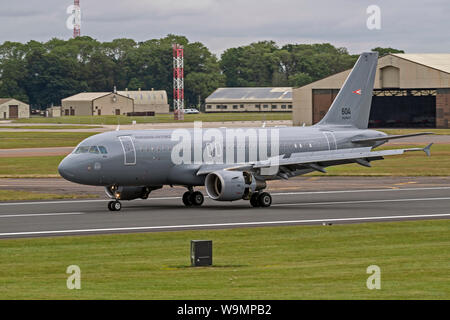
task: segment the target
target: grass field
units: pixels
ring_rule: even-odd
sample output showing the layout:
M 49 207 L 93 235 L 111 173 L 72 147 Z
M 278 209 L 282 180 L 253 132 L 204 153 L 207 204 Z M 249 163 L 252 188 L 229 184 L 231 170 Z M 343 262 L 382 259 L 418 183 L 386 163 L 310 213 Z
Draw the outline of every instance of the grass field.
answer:
M 22 157 L 0 158 L 0 177 L 5 178 L 14 178 L 37 177 L 50 177 L 52 176 L 59 177 L 57 167 L 64 157 L 65 156 L 47 156 L 45 157 Z
M 16 190 L 0 190 L 0 201 L 8 201 L 31 200 L 48 200 L 53 199 L 51 200 L 62 199 L 80 199 L 87 198 L 91 199 L 98 197 L 95 195 L 85 194 L 81 195 L 79 194 L 61 194 L 43 193 L 26 191 Z
M 96 126 L 78 125 L 80 126 L 74 125 L 24 125 L 20 126 L 0 126 L 0 129 L 7 129 L 16 130 L 20 129 L 29 130 L 64 130 L 83 129 L 91 129 L 102 128 L 102 126 Z
M 97 133 L 68 132 L 0 132 L 0 149 L 27 148 L 61 147 L 73 147 L 83 140 L 92 135 Z
M 200 231 L 68 237 L 12 240 L 0 240 L 0 299 L 450 299 L 449 269 L 450 253 L 450 220 L 322 226 L 308 226 Z M 214 245 L 214 267 L 191 268 L 189 258 L 190 239 L 211 239 Z M 81 270 L 81 290 L 67 290 L 66 285 L 67 276 L 66 271 L 69 265 L 78 265 Z M 365 284 L 369 275 L 365 272 L 370 264 L 381 267 L 381 290 L 368 290 Z
M 152 117 L 138 117 L 116 116 L 67 116 L 56 118 L 49 118 L 33 117 L 26 119 L 20 119 L 13 121 L 16 123 L 45 123 L 68 124 L 101 124 L 106 125 L 131 124 L 133 120 L 137 123 L 164 123 L 175 122 L 173 114 L 159 114 Z M 184 122 L 200 121 L 209 122 L 238 121 L 247 121 L 292 120 L 292 113 L 285 113 L 269 112 L 267 113 L 212 113 L 186 114 L 185 117 Z

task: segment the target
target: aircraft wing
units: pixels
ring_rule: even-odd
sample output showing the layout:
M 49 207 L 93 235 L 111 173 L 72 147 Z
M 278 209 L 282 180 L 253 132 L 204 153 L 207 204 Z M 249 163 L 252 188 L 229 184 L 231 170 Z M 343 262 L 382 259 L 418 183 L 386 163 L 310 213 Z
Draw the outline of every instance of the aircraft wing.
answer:
M 314 171 L 319 171 L 325 173 L 325 168 L 329 166 L 352 163 L 356 163 L 365 166 L 370 167 L 370 161 L 381 160 L 386 156 L 396 155 L 400 155 L 406 152 L 419 151 L 424 151 L 429 157 L 431 144 L 423 148 L 395 149 L 391 150 L 371 151 L 371 147 L 356 148 L 327 151 L 306 152 L 291 154 L 288 158 L 283 155 L 276 158 L 272 158 L 268 160 L 251 163 L 247 163 L 232 165 L 201 165 L 196 175 L 204 175 L 214 171 L 223 170 L 231 170 L 242 171 L 246 170 L 259 172 L 263 177 L 262 169 L 278 167 L 277 174 L 280 178 L 286 179 L 304 173 Z
M 432 144 L 431 144 L 424 148 L 419 148 L 399 149 L 376 151 L 371 151 L 370 147 L 337 150 L 333 151 L 323 151 L 292 154 L 291 157 L 278 160 L 280 166 L 289 165 L 305 165 L 315 163 L 319 163 L 323 164 L 332 163 L 337 161 L 350 160 L 354 160 L 355 163 L 357 159 L 374 160 L 385 156 L 398 155 L 408 152 L 415 151 L 423 151 L 429 156 L 429 151 Z M 264 161 L 256 164 L 253 168 L 261 168 L 270 166 L 270 161 Z
M 381 137 L 373 138 L 361 139 L 357 139 L 351 141 L 354 143 L 364 143 L 369 142 L 384 141 L 409 137 L 434 134 L 433 132 L 425 132 L 421 133 L 417 133 L 401 135 L 389 135 Z

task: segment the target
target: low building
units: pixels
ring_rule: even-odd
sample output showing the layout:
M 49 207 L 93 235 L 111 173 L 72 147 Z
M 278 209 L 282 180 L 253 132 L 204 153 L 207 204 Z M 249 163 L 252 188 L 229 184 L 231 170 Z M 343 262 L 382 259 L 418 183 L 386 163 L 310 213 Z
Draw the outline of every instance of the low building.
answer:
M 125 115 L 128 113 L 134 112 L 134 100 L 130 98 L 117 93 L 109 92 L 87 92 L 83 93 L 80 93 L 62 100 L 61 114 L 65 116 L 81 116 L 104 115 Z
M 54 107 L 47 108 L 46 113 L 46 117 L 61 117 L 61 106 L 52 106 Z
M 369 122 L 369 127 L 415 127 L 450 128 L 450 54 L 389 54 L 379 58 L 376 72 L 371 110 Z M 293 125 L 310 125 L 319 122 L 328 110 L 351 70 L 344 71 L 293 90 Z
M 30 116 L 30 108 L 28 104 L 12 98 L 0 98 L 0 119 L 8 119 L 29 118 Z
M 288 87 L 250 87 L 248 88 L 219 88 L 212 93 L 205 101 L 205 112 L 292 112 L 292 88 Z
M 125 96 L 134 100 L 134 113 L 144 113 L 153 112 L 156 114 L 165 114 L 169 113 L 169 107 L 167 94 L 165 90 L 137 90 L 135 91 L 126 90 L 116 92 L 121 95 Z

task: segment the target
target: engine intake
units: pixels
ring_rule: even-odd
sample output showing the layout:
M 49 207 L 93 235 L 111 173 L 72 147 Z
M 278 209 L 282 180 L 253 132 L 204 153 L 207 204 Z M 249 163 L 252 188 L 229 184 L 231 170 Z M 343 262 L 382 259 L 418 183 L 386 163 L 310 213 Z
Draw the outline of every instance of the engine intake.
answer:
M 243 199 L 249 199 L 251 193 L 257 190 L 265 188 L 265 182 L 261 182 L 256 180 L 253 175 L 247 172 L 233 171 L 228 171 L 224 170 L 222 171 L 218 171 L 208 174 L 205 180 L 205 187 L 208 195 L 211 199 L 219 201 L 231 201 Z

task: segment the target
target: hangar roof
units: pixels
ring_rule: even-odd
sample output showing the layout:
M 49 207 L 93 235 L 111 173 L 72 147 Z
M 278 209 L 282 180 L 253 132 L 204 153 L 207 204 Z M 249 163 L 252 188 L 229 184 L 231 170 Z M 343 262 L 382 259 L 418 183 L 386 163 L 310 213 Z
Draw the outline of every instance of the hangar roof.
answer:
M 429 53 L 425 54 L 391 54 L 395 56 L 417 63 L 448 73 L 450 73 L 450 53 L 438 54 Z
M 117 91 L 118 94 L 134 99 L 135 104 L 167 104 L 167 94 L 165 90 L 141 90 L 133 91 L 128 90 L 124 91 Z
M 265 101 L 263 100 L 272 101 L 292 101 L 292 87 L 245 87 L 243 88 L 219 88 L 210 95 L 207 99 L 210 103 L 214 100 L 221 101 L 245 100 L 252 101 Z

